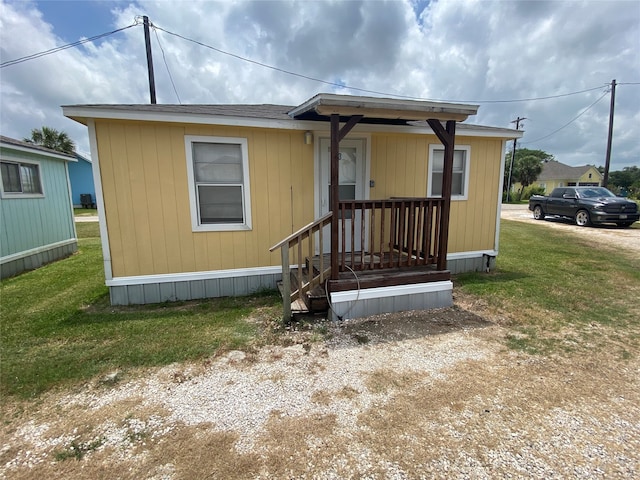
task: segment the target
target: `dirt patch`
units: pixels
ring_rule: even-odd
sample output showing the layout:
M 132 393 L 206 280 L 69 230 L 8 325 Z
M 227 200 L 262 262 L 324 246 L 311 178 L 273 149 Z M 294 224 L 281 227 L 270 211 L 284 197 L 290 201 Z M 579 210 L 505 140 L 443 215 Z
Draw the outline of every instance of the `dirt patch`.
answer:
M 51 393 L 35 403 L 9 404 L 0 435 L 0 478 L 145 478 L 149 479 L 236 478 L 549 478 L 631 478 L 640 476 L 640 361 L 603 352 L 558 358 L 525 355 L 505 349 L 504 340 L 509 331 L 499 325 L 500 319 L 485 320 L 482 306 L 458 296 L 456 308 L 379 316 L 330 327 L 327 341 L 311 342 L 308 334 L 291 334 L 290 346 L 266 346 L 248 357 L 236 352 L 195 364 L 180 364 L 145 372 L 131 382 L 106 385 L 97 380 L 74 390 Z

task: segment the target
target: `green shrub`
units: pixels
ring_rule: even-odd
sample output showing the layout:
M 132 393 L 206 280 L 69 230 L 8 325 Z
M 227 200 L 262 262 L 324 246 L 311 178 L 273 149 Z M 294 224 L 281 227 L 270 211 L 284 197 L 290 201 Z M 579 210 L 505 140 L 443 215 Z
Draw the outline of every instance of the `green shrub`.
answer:
M 529 198 L 533 195 L 544 195 L 545 193 L 545 188 L 540 186 L 530 185 L 523 190 L 521 196 L 520 200 L 529 200 Z

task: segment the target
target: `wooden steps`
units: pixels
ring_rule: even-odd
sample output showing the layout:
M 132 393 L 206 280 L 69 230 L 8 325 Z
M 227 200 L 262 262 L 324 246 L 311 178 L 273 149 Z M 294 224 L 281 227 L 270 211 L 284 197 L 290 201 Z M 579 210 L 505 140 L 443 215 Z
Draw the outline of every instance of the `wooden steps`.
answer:
M 302 294 L 301 297 L 292 302 L 291 307 L 292 314 L 318 313 L 327 312 L 329 307 L 324 285 L 319 285 L 307 292 Z M 291 291 L 295 292 L 299 288 L 298 269 L 293 267 L 290 274 Z M 305 283 L 309 281 L 309 271 L 307 266 L 302 269 L 302 282 Z M 278 287 L 282 295 L 282 283 L 278 281 Z M 311 262 L 307 259 L 306 263 L 308 266 Z M 313 268 L 317 276 L 317 269 Z

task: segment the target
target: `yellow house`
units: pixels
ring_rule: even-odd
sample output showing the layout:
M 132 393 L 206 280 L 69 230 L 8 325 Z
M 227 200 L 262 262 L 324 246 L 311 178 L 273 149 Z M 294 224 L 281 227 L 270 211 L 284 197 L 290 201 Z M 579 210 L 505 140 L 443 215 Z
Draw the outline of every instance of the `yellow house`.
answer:
M 533 185 L 544 188 L 546 193 L 550 193 L 555 187 L 578 186 L 601 186 L 603 176 L 596 167 L 589 165 L 573 167 L 556 161 L 549 161 L 544 163 L 542 171 Z
M 310 301 L 329 297 L 333 318 L 353 317 L 382 312 L 451 305 L 451 273 L 491 269 L 497 256 L 505 142 L 523 134 L 519 131 L 460 123 L 476 112 L 478 106 L 325 94 L 320 94 L 298 106 L 266 105 L 76 105 L 63 107 L 64 115 L 88 126 L 102 239 L 106 280 L 113 304 L 134 304 L 246 294 L 282 281 L 285 299 Z M 285 317 L 290 315 L 290 301 L 284 300 Z

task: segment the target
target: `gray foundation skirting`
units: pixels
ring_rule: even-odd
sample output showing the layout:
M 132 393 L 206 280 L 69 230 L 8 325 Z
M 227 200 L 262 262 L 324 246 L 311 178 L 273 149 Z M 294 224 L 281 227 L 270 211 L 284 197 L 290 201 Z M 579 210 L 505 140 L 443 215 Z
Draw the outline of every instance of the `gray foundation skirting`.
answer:
M 147 304 L 198 299 L 248 295 L 261 290 L 278 288 L 276 282 L 280 280 L 282 274 L 258 274 L 254 275 L 209 279 L 151 283 L 121 286 L 109 286 L 111 305 L 124 305 Z
M 453 274 L 472 272 L 486 272 L 487 269 L 492 270 L 495 268 L 496 262 L 496 256 L 483 255 L 482 256 L 469 258 L 449 259 L 447 261 L 447 269 Z
M 69 256 L 77 251 L 77 242 L 72 242 L 67 244 L 55 246 L 49 249 L 41 251 L 16 259 L 3 262 L 0 266 L 0 277 L 2 279 L 14 276 L 23 272 L 36 269 L 44 265 Z

